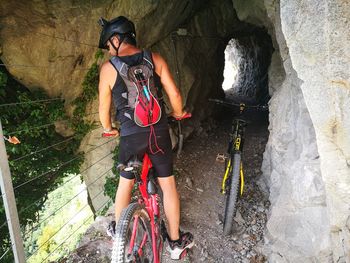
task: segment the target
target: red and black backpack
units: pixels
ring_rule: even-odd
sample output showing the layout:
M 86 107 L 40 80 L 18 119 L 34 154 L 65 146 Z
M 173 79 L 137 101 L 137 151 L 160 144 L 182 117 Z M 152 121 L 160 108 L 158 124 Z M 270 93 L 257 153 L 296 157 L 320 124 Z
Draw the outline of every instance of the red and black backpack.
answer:
M 143 52 L 143 58 L 140 64 L 130 66 L 125 63 L 117 56 L 112 57 L 110 61 L 117 70 L 124 81 L 127 88 L 127 97 L 128 105 L 133 111 L 133 119 L 136 124 L 141 127 L 146 127 L 154 125 L 160 120 L 162 112 L 161 107 L 161 91 L 154 85 L 154 66 L 152 60 L 152 52 L 145 50 Z

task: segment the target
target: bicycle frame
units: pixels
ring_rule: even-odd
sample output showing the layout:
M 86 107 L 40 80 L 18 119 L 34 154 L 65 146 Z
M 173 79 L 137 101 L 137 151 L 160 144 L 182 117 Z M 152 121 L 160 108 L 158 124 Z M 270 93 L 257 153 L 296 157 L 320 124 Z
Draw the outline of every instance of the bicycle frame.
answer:
M 158 198 L 159 200 L 158 194 L 149 194 L 147 190 L 148 180 L 148 176 L 149 172 L 152 167 L 152 164 L 148 155 L 145 154 L 142 165 L 141 176 L 135 176 L 135 181 L 138 185 L 139 190 L 142 196 L 138 198 L 138 203 L 145 205 L 150 221 L 151 228 L 152 248 L 153 253 L 154 257 L 154 263 L 160 263 L 160 258 L 162 251 L 163 241 L 161 237 L 161 231 L 159 223 L 160 213 L 159 205 Z M 136 235 L 136 227 L 135 227 L 138 223 L 138 219 L 135 219 L 134 224 L 132 236 L 130 242 L 129 249 L 133 248 Z M 143 245 L 147 242 L 147 235 L 145 235 L 141 243 L 140 247 L 138 251 L 141 255 Z M 131 253 L 131 251 L 128 252 Z
M 234 154 L 237 153 L 241 154 L 241 153 L 243 149 L 243 143 L 242 143 L 244 131 L 245 129 L 246 121 L 243 120 L 236 117 L 233 121 L 231 134 L 230 137 L 229 149 L 230 157 L 225 172 L 222 183 L 222 187 L 221 191 L 224 195 L 226 192 L 226 182 L 229 176 L 230 172 L 232 168 L 231 161 L 233 157 Z M 240 192 L 241 196 L 243 194 L 244 186 L 244 179 L 243 166 L 241 162 L 240 169 L 240 178 L 241 178 Z M 245 106 L 244 104 L 240 104 L 240 116 L 244 110 Z

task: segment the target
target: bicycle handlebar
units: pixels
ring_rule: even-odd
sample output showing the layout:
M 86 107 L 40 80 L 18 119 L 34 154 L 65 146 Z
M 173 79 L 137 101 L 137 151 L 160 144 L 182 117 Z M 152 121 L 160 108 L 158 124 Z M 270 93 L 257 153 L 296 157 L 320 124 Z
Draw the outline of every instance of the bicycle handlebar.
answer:
M 185 114 L 179 118 L 171 115 L 168 116 L 168 121 L 175 122 L 176 120 L 178 127 L 178 146 L 177 153 L 178 159 L 182 151 L 183 145 L 184 137 L 182 133 L 181 120 L 189 118 L 193 117 L 192 116 L 192 114 L 188 112 L 185 113 L 187 114 Z
M 217 99 L 209 99 L 209 101 L 214 102 L 221 105 L 229 107 L 243 107 L 243 109 L 246 108 L 253 108 L 255 109 L 265 111 L 263 110 L 268 110 L 268 105 L 247 105 L 244 103 L 234 103 L 221 100 Z
M 103 137 L 117 137 L 119 136 L 119 130 L 115 129 L 112 129 L 112 131 L 110 132 L 103 131 L 102 136 Z M 112 132 L 113 131 L 116 130 L 118 131 L 118 133 Z
M 186 114 L 180 117 L 175 117 L 171 115 L 168 116 L 168 120 L 174 120 L 179 122 L 184 119 L 191 118 L 192 116 L 192 114 L 188 112 L 186 112 Z M 109 132 L 104 131 L 102 134 L 102 137 L 118 137 L 119 135 L 119 130 L 118 130 L 114 128 Z M 115 132 L 116 130 L 117 132 L 116 134 Z M 114 132 L 112 132 L 113 130 Z
M 180 117 L 176 117 L 172 115 L 170 115 L 169 114 L 168 119 L 173 120 L 171 119 L 178 121 L 182 121 L 180 120 L 191 118 L 192 116 L 192 114 L 188 112 L 186 112 L 186 114 Z

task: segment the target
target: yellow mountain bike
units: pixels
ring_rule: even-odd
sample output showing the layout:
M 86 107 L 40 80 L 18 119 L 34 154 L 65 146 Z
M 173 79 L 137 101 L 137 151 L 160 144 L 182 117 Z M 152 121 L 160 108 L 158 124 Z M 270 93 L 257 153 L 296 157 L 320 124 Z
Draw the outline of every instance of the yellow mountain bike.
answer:
M 248 122 L 241 117 L 246 107 L 247 108 L 252 108 L 265 110 L 269 107 L 257 105 L 252 106 L 241 103 L 237 104 L 214 99 L 209 100 L 224 106 L 239 108 L 239 115 L 240 116 L 233 118 L 228 147 L 229 158 L 226 158 L 222 155 L 217 155 L 219 159 L 225 160 L 225 171 L 221 187 L 221 191 L 225 196 L 225 208 L 223 230 L 224 235 L 228 235 L 231 234 L 233 221 L 236 211 L 236 206 L 237 198 L 243 194 L 244 188 L 244 176 L 242 160 L 242 155 L 244 140 L 245 127 L 247 126 Z

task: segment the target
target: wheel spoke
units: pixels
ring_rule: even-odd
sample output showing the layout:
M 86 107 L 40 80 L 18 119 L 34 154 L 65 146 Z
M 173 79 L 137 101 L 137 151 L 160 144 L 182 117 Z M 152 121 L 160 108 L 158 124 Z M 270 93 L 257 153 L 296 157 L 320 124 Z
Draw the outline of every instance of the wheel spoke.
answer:
M 119 233 L 118 238 L 114 244 L 112 256 L 112 263 L 123 262 L 144 263 L 148 263 L 153 262 L 154 258 L 153 253 L 152 246 L 151 229 L 148 215 L 146 210 L 139 204 L 134 203 L 129 205 L 127 209 L 124 210 L 120 218 L 116 232 Z
M 134 249 L 135 240 L 137 235 L 138 227 L 138 223 L 139 219 L 138 215 L 135 215 L 133 224 L 132 233 L 129 246 L 128 254 L 132 254 Z

